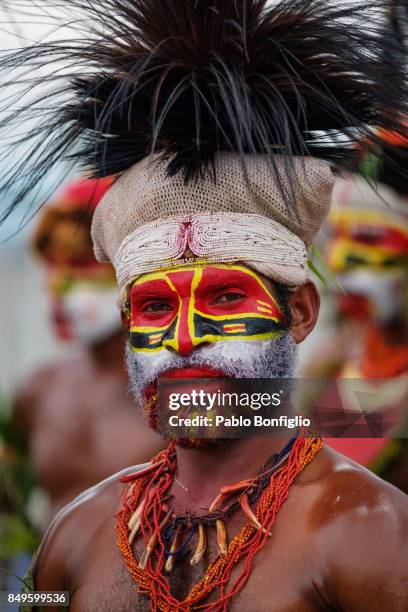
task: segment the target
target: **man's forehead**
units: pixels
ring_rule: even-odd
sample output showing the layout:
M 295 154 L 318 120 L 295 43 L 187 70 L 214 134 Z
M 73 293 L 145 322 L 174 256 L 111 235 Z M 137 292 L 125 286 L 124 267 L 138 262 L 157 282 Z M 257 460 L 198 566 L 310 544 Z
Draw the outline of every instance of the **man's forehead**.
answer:
M 163 269 L 142 275 L 131 284 L 131 288 L 141 292 L 157 283 L 159 285 L 161 280 L 171 286 L 173 280 L 178 283 L 183 281 L 188 282 L 194 278 L 197 283 L 197 280 L 204 281 L 210 284 L 221 284 L 225 281 L 232 280 L 246 282 L 251 281 L 261 286 L 267 291 L 273 292 L 275 283 L 257 273 L 246 265 L 238 263 L 234 264 L 210 264 L 198 261 L 192 264 L 186 264 Z

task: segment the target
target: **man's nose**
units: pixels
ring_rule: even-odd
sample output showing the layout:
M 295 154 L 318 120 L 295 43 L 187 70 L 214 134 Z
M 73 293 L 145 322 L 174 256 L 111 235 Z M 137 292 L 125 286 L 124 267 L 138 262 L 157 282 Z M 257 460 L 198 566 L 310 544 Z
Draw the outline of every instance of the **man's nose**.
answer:
M 166 349 L 176 353 L 184 357 L 188 356 L 198 347 L 202 347 L 208 345 L 208 341 L 204 339 L 196 338 L 192 339 L 190 335 L 189 337 L 177 337 L 169 339 L 164 339 L 162 344 Z
M 163 338 L 163 346 L 169 350 L 173 351 L 184 357 L 190 355 L 194 349 L 201 345 L 206 344 L 208 340 L 195 336 L 194 321 L 194 309 L 189 295 L 187 295 L 181 299 L 180 306 L 177 317 L 174 335 L 172 338 Z

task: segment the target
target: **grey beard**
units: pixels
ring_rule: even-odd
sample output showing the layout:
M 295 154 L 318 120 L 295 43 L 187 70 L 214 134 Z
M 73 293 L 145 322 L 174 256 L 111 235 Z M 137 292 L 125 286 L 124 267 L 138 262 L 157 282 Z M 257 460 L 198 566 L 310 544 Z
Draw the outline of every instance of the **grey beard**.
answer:
M 150 354 L 134 352 L 127 343 L 126 350 L 126 358 L 131 390 L 139 407 L 143 407 L 143 390 L 149 385 L 156 382 L 159 375 L 171 369 L 175 369 L 201 366 L 218 370 L 224 372 L 226 377 L 238 378 L 290 378 L 294 376 L 296 361 L 296 345 L 290 333 L 286 332 L 282 337 L 266 341 L 221 341 L 196 349 L 186 358 L 166 350 Z

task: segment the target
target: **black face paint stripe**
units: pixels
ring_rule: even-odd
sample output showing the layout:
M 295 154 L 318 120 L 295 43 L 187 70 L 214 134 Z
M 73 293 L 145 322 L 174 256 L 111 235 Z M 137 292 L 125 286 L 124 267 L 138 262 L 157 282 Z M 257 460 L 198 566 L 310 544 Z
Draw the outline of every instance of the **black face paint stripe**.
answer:
M 222 336 L 228 337 L 229 336 L 233 337 L 235 333 L 231 332 L 225 331 L 224 327 L 237 328 L 243 329 L 235 334 L 239 335 L 252 336 L 262 334 L 278 332 L 284 330 L 282 323 L 275 321 L 271 319 L 254 317 L 243 317 L 231 319 L 217 320 L 205 317 L 201 315 L 195 314 L 194 319 L 195 336 L 199 338 L 209 335 Z
M 154 330 L 148 333 L 144 332 L 130 331 L 129 338 L 130 344 L 133 348 L 138 349 L 155 349 L 161 346 L 161 345 L 165 339 L 173 339 L 175 334 L 176 326 L 177 322 L 175 319 L 170 326 L 170 327 L 164 330 Z M 154 336 L 159 336 L 160 333 L 162 335 L 157 340 L 153 341 Z

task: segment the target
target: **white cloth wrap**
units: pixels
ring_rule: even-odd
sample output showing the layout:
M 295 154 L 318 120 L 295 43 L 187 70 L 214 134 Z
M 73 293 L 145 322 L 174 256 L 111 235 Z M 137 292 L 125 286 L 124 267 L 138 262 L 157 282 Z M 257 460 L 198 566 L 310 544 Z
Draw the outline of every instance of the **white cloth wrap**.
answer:
M 307 277 L 307 253 L 304 242 L 289 230 L 277 222 L 259 215 L 236 213 L 202 213 L 156 221 L 145 225 L 128 235 L 120 245 L 114 261 L 122 300 L 127 286 L 134 278 L 157 269 L 191 263 L 182 256 L 188 248 L 196 258 L 212 263 L 241 262 L 262 274 L 288 286 L 294 287 L 303 284 Z

